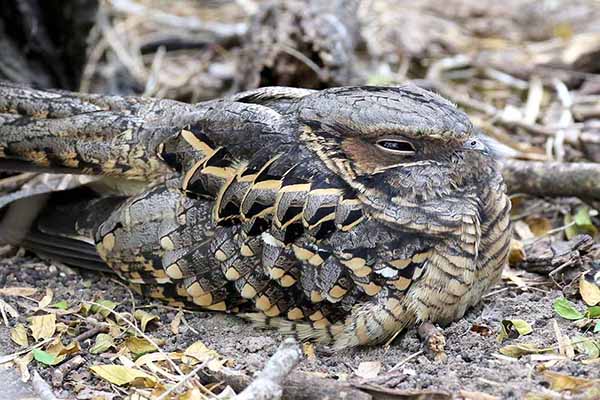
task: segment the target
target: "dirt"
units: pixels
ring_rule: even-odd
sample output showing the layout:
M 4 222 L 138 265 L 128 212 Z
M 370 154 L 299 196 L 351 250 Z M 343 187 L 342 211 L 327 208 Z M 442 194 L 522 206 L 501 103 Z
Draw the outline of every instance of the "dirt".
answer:
M 498 396 L 503 399 L 518 399 L 530 392 L 543 392 L 549 386 L 538 371 L 540 363 L 532 361 L 530 356 L 514 359 L 497 355 L 499 348 L 507 344 L 529 343 L 544 347 L 557 346 L 557 340 L 553 327 L 553 320 L 557 321 L 563 335 L 570 337 L 577 335 L 592 336 L 591 332 L 584 333 L 570 322 L 555 315 L 552 306 L 553 300 L 563 294 L 551 286 L 525 291 L 504 285 L 507 289 L 487 297 L 478 307 L 469 311 L 466 316 L 443 330 L 447 343 L 447 362 L 437 362 L 425 353 L 406 359 L 423 349 L 414 329 L 402 334 L 389 346 L 356 349 L 333 354 L 325 348 L 316 346 L 316 357 L 304 359 L 298 368 L 338 379 L 361 379 L 353 375 L 361 362 L 378 361 L 383 365 L 377 378 L 398 389 L 440 389 L 454 393 L 460 390 L 477 391 Z M 148 334 L 155 338 L 164 340 L 163 349 L 167 351 L 181 350 L 198 340 L 235 362 L 235 368 L 250 373 L 260 370 L 266 361 L 275 351 L 282 338 L 278 333 L 258 329 L 236 317 L 219 313 L 197 312 L 184 314 L 189 326 L 182 324 L 178 336 L 171 332 L 170 323 L 176 315 L 176 311 L 135 295 L 136 308 L 148 306 L 145 310 L 160 317 L 160 322 L 151 324 Z M 19 255 L 0 260 L 0 287 L 28 286 L 42 289 L 51 288 L 54 293 L 54 301 L 65 300 L 71 304 L 84 300 L 109 299 L 121 303 L 117 311 L 131 310 L 131 293 L 111 277 L 54 265 L 33 257 Z M 83 396 L 90 387 L 107 393 L 111 391 L 108 385 L 91 375 L 87 368 L 91 365 L 108 362 L 107 358 L 115 354 L 93 355 L 86 351 L 93 343 L 93 338 L 82 343 L 82 353 L 88 362 L 78 370 L 72 371 L 56 394 L 62 397 Z M 581 363 L 581 354 L 573 360 L 562 360 L 549 368 L 554 371 L 583 378 L 597 378 L 600 370 L 599 364 L 585 365 Z M 507 340 L 501 344 L 495 339 L 502 319 L 524 319 L 532 325 L 534 331 L 529 335 Z M 3 298 L 21 313 L 22 323 L 35 305 L 32 301 L 17 297 Z M 17 351 L 17 347 L 10 339 L 9 329 L 3 324 L 0 328 L 0 353 L 4 355 Z M 33 362 L 29 370 L 37 370 L 46 381 L 50 383 L 52 368 L 41 367 Z M 392 374 L 384 374 L 401 361 L 406 361 Z M 87 388 L 76 382 L 85 379 Z M 584 309 L 583 304 L 578 302 L 579 309 Z M 473 326 L 481 327 L 476 333 Z

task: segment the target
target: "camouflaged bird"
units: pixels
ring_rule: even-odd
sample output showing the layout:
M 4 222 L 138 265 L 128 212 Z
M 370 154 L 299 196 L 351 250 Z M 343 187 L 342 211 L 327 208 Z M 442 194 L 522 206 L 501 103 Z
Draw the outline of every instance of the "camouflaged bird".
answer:
M 143 182 L 141 191 L 132 197 L 106 196 L 84 200 L 71 199 L 47 208 L 24 243 L 27 247 L 78 266 L 101 268 L 104 263 L 144 294 L 210 310 L 239 311 L 251 305 L 259 312 L 246 315 L 254 320 L 292 334 L 342 348 L 380 343 L 404 328 L 420 322 L 446 324 L 463 316 L 499 279 L 510 245 L 509 203 L 498 165 L 481 135 L 477 134 L 467 116 L 445 99 L 415 86 L 385 87 L 343 87 L 317 91 L 278 87 L 264 88 L 213 101 L 191 105 L 165 100 L 140 99 L 40 91 L 3 84 L 5 95 L 0 97 L 0 168 L 45 170 L 107 176 Z

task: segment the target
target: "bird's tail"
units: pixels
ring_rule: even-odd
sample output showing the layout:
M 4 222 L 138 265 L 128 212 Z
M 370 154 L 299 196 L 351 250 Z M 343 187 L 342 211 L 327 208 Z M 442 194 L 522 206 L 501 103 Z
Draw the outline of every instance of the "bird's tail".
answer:
M 0 169 L 19 171 L 34 171 L 116 176 L 136 180 L 151 180 L 164 174 L 168 169 L 157 154 L 159 144 L 177 131 L 182 119 L 192 106 L 172 101 L 82 94 L 66 92 L 37 90 L 6 82 L 0 82 Z

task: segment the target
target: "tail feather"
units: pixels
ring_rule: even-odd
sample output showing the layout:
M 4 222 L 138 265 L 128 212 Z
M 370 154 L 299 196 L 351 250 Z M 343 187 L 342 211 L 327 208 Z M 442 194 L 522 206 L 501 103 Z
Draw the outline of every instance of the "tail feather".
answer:
M 67 172 L 84 174 L 117 176 L 135 180 L 153 180 L 171 171 L 157 155 L 157 146 L 180 129 L 184 121 L 193 110 L 191 105 L 165 100 L 127 98 L 36 90 L 0 81 L 0 157 L 3 161 L 0 167 L 12 170 L 43 170 L 47 172 Z

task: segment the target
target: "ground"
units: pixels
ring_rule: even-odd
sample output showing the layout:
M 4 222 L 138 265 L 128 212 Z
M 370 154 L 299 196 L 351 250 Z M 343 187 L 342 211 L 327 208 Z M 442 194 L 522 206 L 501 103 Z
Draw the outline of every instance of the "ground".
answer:
M 435 361 L 425 353 L 409 358 L 424 349 L 414 329 L 402 334 L 389 346 L 356 349 L 333 354 L 317 345 L 315 357 L 305 357 L 298 369 L 337 379 L 364 383 L 366 378 L 355 375 L 362 362 L 375 362 L 372 368 L 380 368 L 380 372 L 369 381 L 400 389 L 437 389 L 454 393 L 462 391 L 480 392 L 506 399 L 518 399 L 532 393 L 550 393 L 548 380 L 544 376 L 544 369 L 580 378 L 598 378 L 599 363 L 585 365 L 582 361 L 585 357 L 577 353 L 573 359 L 558 355 L 535 360 L 531 354 L 517 359 L 500 355 L 499 348 L 519 343 L 535 344 L 539 348 L 552 348 L 559 355 L 555 326 L 556 321 L 561 334 L 569 338 L 576 336 L 592 337 L 592 330 L 582 331 L 572 322 L 562 318 L 553 311 L 553 301 L 564 294 L 550 285 L 522 290 L 505 282 L 500 286 L 508 289 L 494 291 L 477 307 L 469 311 L 466 316 L 443 330 L 446 339 L 447 360 L 443 362 Z M 249 374 L 262 368 L 267 359 L 274 353 L 283 338 L 275 332 L 261 330 L 236 317 L 219 313 L 197 312 L 184 314 L 188 325 L 182 323 L 178 336 L 172 333 L 170 324 L 176 316 L 177 311 L 135 295 L 135 306 L 158 316 L 161 320 L 150 323 L 146 333 L 159 342 L 164 351 L 182 350 L 198 340 L 228 359 L 233 367 Z M 68 304 L 75 304 L 83 300 L 96 301 L 101 299 L 119 302 L 118 311 L 132 310 L 131 292 L 113 278 L 83 271 L 73 271 L 66 267 L 53 265 L 32 256 L 19 254 L 0 260 L 0 287 L 39 287 L 39 295 L 31 296 L 39 300 L 47 287 L 54 293 L 54 302 L 66 300 Z M 113 391 L 110 386 L 90 373 L 88 366 L 107 363 L 117 355 L 109 351 L 95 356 L 88 351 L 95 342 L 93 338 L 83 341 L 81 353 L 86 360 L 85 364 L 70 373 L 55 392 L 57 396 L 85 398 L 91 388 L 106 393 Z M 499 343 L 497 336 L 501 320 L 521 319 L 530 323 L 533 329 L 531 334 Z M 10 296 L 2 298 L 20 312 L 19 321 L 27 325 L 27 318 L 37 306 L 35 301 L 21 297 Z M 3 356 L 20 350 L 11 340 L 9 328 L 2 323 L 0 327 L 0 347 Z M 53 369 L 34 362 L 29 365 L 30 371 L 37 370 L 47 383 L 51 381 Z M 21 389 L 15 386 L 13 399 L 30 397 L 31 393 L 25 388 Z M 0 369 L 0 380 L 13 381 L 16 376 L 14 372 Z M 586 309 L 581 301 L 572 300 L 580 310 Z M 400 363 L 393 373 L 385 373 Z M 80 383 L 82 379 L 86 381 L 85 387 Z

